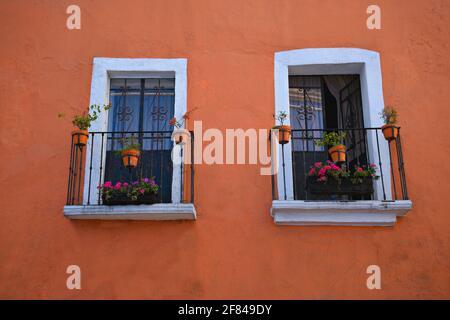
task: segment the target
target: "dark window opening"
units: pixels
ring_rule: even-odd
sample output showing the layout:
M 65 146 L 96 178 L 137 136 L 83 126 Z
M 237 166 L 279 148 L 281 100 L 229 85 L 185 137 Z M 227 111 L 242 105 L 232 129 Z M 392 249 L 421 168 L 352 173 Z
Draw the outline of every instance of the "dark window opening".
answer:
M 371 194 L 353 195 L 338 194 L 332 195 L 319 195 L 310 193 L 307 184 L 307 177 L 309 169 L 315 162 L 329 160 L 328 148 L 317 146 L 314 142 L 321 138 L 324 132 L 329 132 L 343 129 L 347 135 L 343 142 L 347 149 L 347 159 L 345 165 L 348 167 L 368 165 L 367 140 L 366 131 L 360 129 L 364 129 L 363 112 L 359 75 L 325 75 L 323 76 L 289 76 L 290 118 L 292 130 L 292 157 L 294 184 L 294 197 L 298 200 L 352 200 L 371 199 Z

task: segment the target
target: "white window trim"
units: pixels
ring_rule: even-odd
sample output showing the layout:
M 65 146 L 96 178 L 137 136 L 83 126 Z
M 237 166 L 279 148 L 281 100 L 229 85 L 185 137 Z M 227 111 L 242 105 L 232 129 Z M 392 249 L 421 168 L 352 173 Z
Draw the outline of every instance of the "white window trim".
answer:
M 128 77 L 132 78 L 143 77 L 155 77 L 167 75 L 175 75 L 175 91 L 174 116 L 180 120 L 187 110 L 187 59 L 183 58 L 173 59 L 133 58 L 104 58 L 96 57 L 93 61 L 93 66 L 91 86 L 90 104 L 104 105 L 109 103 L 110 78 Z M 98 218 L 103 216 L 98 212 L 102 209 L 106 216 L 113 212 L 105 206 L 96 206 L 92 208 L 85 208 L 94 206 L 88 206 L 88 193 L 90 188 L 90 203 L 95 204 L 98 197 L 98 183 L 100 176 L 100 158 L 104 159 L 102 164 L 105 168 L 106 138 L 104 142 L 103 154 L 101 158 L 101 141 L 97 136 L 93 147 L 94 151 L 91 155 L 91 137 L 86 148 L 86 164 L 92 160 L 93 167 L 91 173 L 86 166 L 84 183 L 83 206 L 75 206 L 65 207 L 65 215 L 71 218 L 82 217 L 89 213 L 96 213 Z M 171 204 L 161 204 L 158 208 L 154 207 L 159 213 L 159 207 L 167 207 L 162 212 L 172 211 L 181 208 L 190 210 L 190 217 L 195 219 L 195 210 L 193 205 L 181 204 L 181 174 L 179 166 L 173 166 L 172 195 Z M 108 130 L 108 112 L 102 112 L 96 121 L 91 124 L 90 132 L 103 132 Z M 138 211 L 142 210 L 144 206 L 131 206 L 119 208 L 122 215 L 129 212 L 131 218 Z M 143 215 L 150 219 L 156 215 Z M 150 206 L 146 209 L 150 211 Z
M 361 92 L 365 127 L 379 127 L 383 125 L 379 114 L 384 107 L 380 58 L 378 52 L 363 49 L 351 48 L 312 48 L 284 51 L 275 53 L 274 64 L 275 96 L 275 112 L 285 111 L 288 115 L 286 124 L 290 124 L 289 91 L 289 75 L 319 75 L 342 74 L 360 74 Z M 294 201 L 291 144 L 284 145 L 286 190 L 284 189 L 283 176 L 283 170 L 279 171 L 277 181 L 278 199 L 283 200 L 286 193 L 286 200 L 297 202 L 290 210 L 291 213 L 297 211 L 299 216 L 297 223 L 292 222 L 292 214 L 290 218 L 291 223 L 286 222 L 282 224 L 302 224 L 302 219 L 306 219 L 305 213 L 311 212 L 311 207 L 303 201 Z M 392 200 L 389 155 L 388 145 L 384 142 L 383 137 L 379 136 L 384 183 L 386 194 L 386 200 Z M 367 136 L 370 157 L 369 162 L 379 165 L 379 161 L 376 140 L 377 132 L 369 131 Z M 310 222 L 305 224 L 339 224 L 331 220 L 327 223 L 325 216 L 320 217 L 321 213 L 325 215 L 331 212 L 335 213 L 343 208 L 339 203 L 335 202 L 337 206 L 315 212 L 316 223 Z M 374 200 L 371 206 L 371 212 L 377 212 L 377 208 L 385 208 L 374 204 L 381 202 L 383 195 L 381 179 L 377 179 L 374 186 Z M 280 210 L 280 202 L 274 201 L 272 206 L 271 213 L 277 223 L 277 214 Z M 390 225 L 392 217 L 378 223 L 372 225 Z M 347 212 L 359 211 L 359 207 L 345 206 Z M 411 201 L 402 201 L 405 205 L 401 205 L 409 210 L 412 206 Z M 277 146 L 279 159 L 281 159 L 281 148 Z M 352 224 L 351 220 L 341 224 Z
M 145 205 L 104 206 L 99 205 L 85 206 L 66 206 L 64 209 L 64 214 L 67 218 L 74 219 L 87 219 L 110 220 L 196 220 L 196 211 L 194 205 L 190 203 L 181 203 L 177 204 L 169 203 L 159 203 L 161 204 Z

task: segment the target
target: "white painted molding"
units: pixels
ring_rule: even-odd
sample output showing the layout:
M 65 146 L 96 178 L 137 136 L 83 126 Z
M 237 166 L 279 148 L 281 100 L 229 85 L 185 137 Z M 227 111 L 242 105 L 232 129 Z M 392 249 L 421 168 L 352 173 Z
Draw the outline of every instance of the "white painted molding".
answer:
M 289 75 L 319 75 L 342 74 L 360 74 L 364 122 L 365 127 L 379 127 L 383 125 L 379 115 L 384 107 L 380 58 L 378 52 L 354 48 L 314 48 L 285 51 L 275 53 L 274 61 L 275 113 L 285 111 L 288 115 L 286 124 L 290 124 L 289 119 Z M 278 185 L 278 199 L 284 199 L 285 192 L 288 200 L 294 200 L 291 151 L 291 143 L 285 145 L 286 191 L 283 185 L 283 171 L 279 172 L 277 181 Z M 389 155 L 388 145 L 379 132 L 378 137 L 384 177 L 385 194 L 388 200 L 392 199 L 391 189 Z M 368 139 L 370 162 L 379 165 L 377 146 L 377 134 L 369 130 Z M 380 178 L 375 183 L 375 199 L 383 200 L 383 187 Z M 278 155 L 281 160 L 281 149 L 278 145 Z
M 283 225 L 331 225 L 354 226 L 391 226 L 395 224 L 398 216 L 403 216 L 412 209 L 412 203 L 410 200 L 390 201 L 369 200 L 365 201 L 352 201 L 346 202 L 324 201 L 290 201 L 274 200 L 272 203 L 271 214 L 276 224 Z
M 125 58 L 94 58 L 91 85 L 91 89 L 90 104 L 104 105 L 109 103 L 109 87 L 111 78 L 124 77 L 136 78 L 137 77 L 158 77 L 170 75 L 175 77 L 175 92 L 174 115 L 177 119 L 181 119 L 187 110 L 187 59 L 182 58 L 178 59 L 164 59 L 142 58 L 131 59 Z M 100 180 L 100 159 L 103 159 L 102 167 L 105 167 L 106 149 L 106 139 L 104 140 L 103 151 L 103 157 L 101 154 L 101 138 L 96 136 L 97 139 L 93 142 L 90 136 L 86 150 L 86 164 L 90 163 L 92 156 L 92 171 L 91 180 L 89 180 L 90 170 L 85 170 L 83 202 L 84 206 L 88 204 L 89 181 L 91 181 L 90 190 L 91 194 L 90 199 L 98 199 L 98 191 L 97 187 Z M 172 203 L 180 203 L 181 199 L 181 174 L 179 166 L 173 166 L 172 193 Z M 107 131 L 108 125 L 108 112 L 102 112 L 96 121 L 91 124 L 90 132 L 102 132 Z M 91 145 L 92 143 L 94 152 L 91 155 Z
M 196 220 L 196 211 L 193 204 L 172 204 L 162 203 L 164 204 L 142 205 L 107 206 L 100 205 L 80 206 L 64 206 L 64 216 L 70 219 L 86 219 L 109 220 Z

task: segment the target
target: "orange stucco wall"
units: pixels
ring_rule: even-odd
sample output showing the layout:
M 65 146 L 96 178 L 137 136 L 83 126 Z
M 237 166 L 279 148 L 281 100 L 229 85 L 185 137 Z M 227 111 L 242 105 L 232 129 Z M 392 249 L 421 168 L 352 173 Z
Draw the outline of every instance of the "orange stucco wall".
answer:
M 155 1 L 134 0 L 62 1 L 0 1 L 0 149 L 0 298 L 371 298 L 450 298 L 450 213 L 448 208 L 450 167 L 447 162 L 450 152 L 449 55 L 450 1 L 376 1 L 382 11 L 382 30 L 369 31 L 366 26 L 366 7 L 374 1 L 253 0 Z M 271 199 L 270 177 L 259 175 L 259 166 L 199 165 L 196 172 L 196 206 L 199 220 L 192 222 L 71 221 L 63 217 L 62 209 L 66 198 L 71 123 L 57 118 L 59 112 L 71 113 L 85 109 L 89 101 L 93 57 L 146 57 L 171 58 L 184 57 L 188 59 L 188 108 L 199 107 L 192 119 L 203 120 L 203 128 L 268 128 L 273 124 L 274 89 L 273 66 L 274 52 L 309 47 L 356 47 L 378 51 L 381 55 L 385 103 L 398 106 L 409 190 L 415 208 L 393 227 L 277 227 L 269 214 Z M 372 264 L 380 265 L 382 272 L 382 290 L 367 290 L 365 269 Z M 82 291 L 66 289 L 66 266 L 78 264 L 82 271 Z M 77 3 L 81 8 L 81 30 L 66 29 L 66 7 Z

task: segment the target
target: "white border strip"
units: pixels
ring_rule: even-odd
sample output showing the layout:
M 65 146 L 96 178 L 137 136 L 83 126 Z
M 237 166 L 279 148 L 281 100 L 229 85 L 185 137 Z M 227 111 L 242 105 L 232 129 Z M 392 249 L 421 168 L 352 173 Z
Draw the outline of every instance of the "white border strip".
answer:
M 147 76 L 151 77 L 156 72 L 175 72 L 175 98 L 174 115 L 177 119 L 181 119 L 187 109 L 187 59 L 183 58 L 175 59 L 164 59 L 142 58 L 131 59 L 127 58 L 94 58 L 93 65 L 91 88 L 90 105 L 95 104 L 103 105 L 109 103 L 109 89 L 110 79 L 118 76 L 125 77 L 128 75 L 131 77 L 142 76 Z M 88 200 L 89 184 L 89 176 L 90 174 L 89 167 L 92 156 L 92 165 L 93 165 L 90 188 L 90 204 L 96 203 L 98 196 L 98 192 L 97 187 L 100 180 L 100 159 L 103 158 L 102 168 L 105 168 L 106 142 L 104 138 L 103 157 L 101 157 L 101 138 L 96 135 L 96 139 L 92 142 L 91 135 L 86 150 L 86 163 L 83 202 L 86 206 Z M 172 193 L 172 203 L 180 203 L 181 199 L 181 174 L 179 166 L 173 165 Z M 108 125 L 108 112 L 102 112 L 99 117 L 91 126 L 90 131 L 102 132 L 107 131 Z M 94 151 L 91 155 L 91 144 L 94 143 Z
M 275 112 L 283 111 L 288 114 L 288 120 L 286 124 L 289 124 L 289 88 L 288 79 L 290 68 L 295 75 L 311 75 L 314 70 L 316 75 L 339 74 L 360 74 L 364 121 L 365 127 L 379 127 L 383 125 L 379 115 L 384 107 L 380 58 L 378 52 L 361 49 L 351 48 L 317 48 L 315 49 L 304 49 L 285 51 L 275 53 L 274 62 L 275 98 Z M 278 175 L 278 199 L 282 200 L 286 191 L 287 200 L 294 200 L 291 151 L 291 143 L 284 145 L 285 152 L 286 190 L 284 190 L 282 171 Z M 387 200 L 392 200 L 389 154 L 388 146 L 381 134 L 378 135 L 385 190 Z M 370 162 L 379 165 L 376 136 L 375 132 L 369 130 L 368 139 Z M 375 182 L 375 199 L 382 200 L 383 196 L 381 178 Z M 281 159 L 281 148 L 279 148 L 279 159 Z

